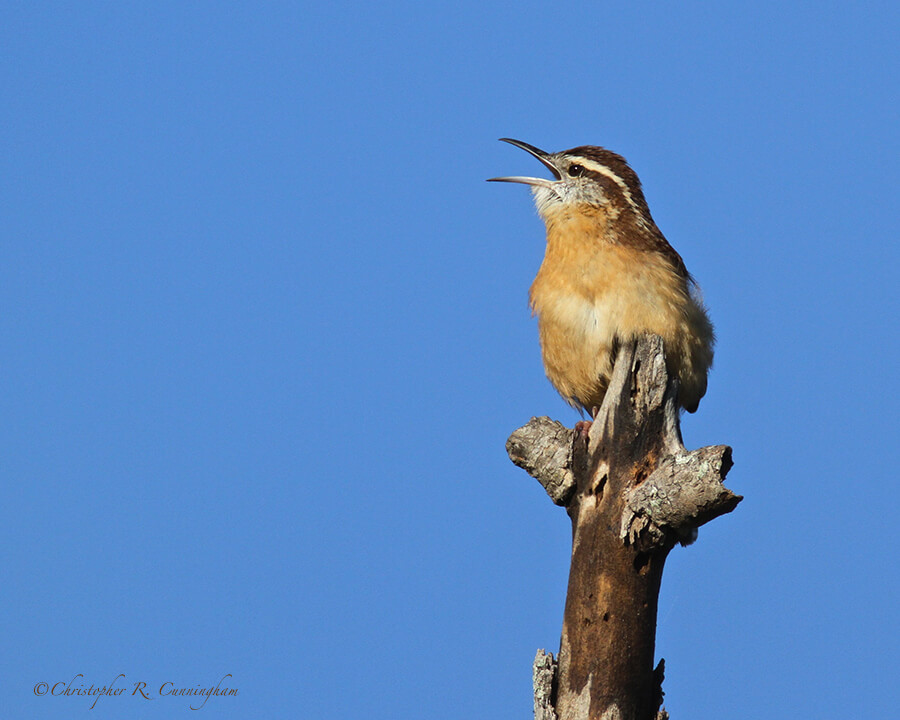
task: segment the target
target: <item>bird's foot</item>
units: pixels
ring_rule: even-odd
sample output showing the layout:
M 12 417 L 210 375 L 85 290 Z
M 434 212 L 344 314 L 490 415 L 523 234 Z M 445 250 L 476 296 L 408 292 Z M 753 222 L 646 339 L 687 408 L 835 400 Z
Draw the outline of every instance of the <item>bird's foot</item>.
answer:
M 576 422 L 575 427 L 574 426 L 575 431 L 582 439 L 587 440 L 588 436 L 592 423 L 592 421 L 585 421 L 583 420 Z

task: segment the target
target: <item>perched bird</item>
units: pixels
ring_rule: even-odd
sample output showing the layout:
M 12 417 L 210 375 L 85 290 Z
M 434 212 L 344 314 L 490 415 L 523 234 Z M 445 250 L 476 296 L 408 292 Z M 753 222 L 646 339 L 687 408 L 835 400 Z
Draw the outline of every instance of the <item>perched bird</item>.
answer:
M 670 245 L 652 219 L 637 176 L 622 156 L 598 146 L 583 146 L 551 154 L 518 140 L 502 139 L 534 155 L 552 173 L 553 179 L 530 177 L 498 177 L 490 180 L 529 184 L 547 232 L 546 254 L 529 293 L 531 309 L 537 315 L 542 356 L 547 377 L 565 400 L 574 407 L 595 415 L 607 390 L 618 345 L 645 333 L 662 336 L 670 370 L 679 380 L 679 403 L 689 412 L 694 412 L 707 387 L 707 374 L 713 359 L 714 332 L 696 286 L 681 257 Z

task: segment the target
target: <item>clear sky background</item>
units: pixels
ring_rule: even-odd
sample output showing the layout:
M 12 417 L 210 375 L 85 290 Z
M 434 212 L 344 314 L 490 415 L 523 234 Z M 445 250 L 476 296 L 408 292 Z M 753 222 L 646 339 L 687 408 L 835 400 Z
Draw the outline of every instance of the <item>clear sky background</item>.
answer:
M 683 426 L 686 445 L 731 444 L 736 462 L 726 484 L 747 497 L 737 510 L 702 529 L 697 544 L 670 554 L 661 594 L 657 653 L 667 660 L 666 704 L 674 718 L 870 718 L 896 715 L 898 624 L 898 246 L 900 11 L 890 2 L 585 3 L 378 3 L 4 3 L 0 13 L 0 269 L 2 511 L 0 515 L 0 701 L 4 718 L 198 718 L 186 698 L 131 698 L 134 682 L 205 688 L 230 672 L 238 697 L 211 699 L 201 712 L 208 718 L 518 719 L 531 715 L 531 664 L 536 648 L 558 649 L 570 546 L 568 517 L 504 453 L 506 436 L 536 414 L 577 421 L 544 377 L 526 295 L 543 253 L 544 232 L 525 187 L 485 184 L 486 177 L 544 172 L 530 156 L 495 139 L 508 135 L 550 150 L 597 143 L 624 154 L 641 177 L 655 219 L 702 285 L 720 339 L 708 396 Z M 34 685 L 72 680 L 77 685 L 118 683 L 128 694 L 115 698 L 36 697 Z

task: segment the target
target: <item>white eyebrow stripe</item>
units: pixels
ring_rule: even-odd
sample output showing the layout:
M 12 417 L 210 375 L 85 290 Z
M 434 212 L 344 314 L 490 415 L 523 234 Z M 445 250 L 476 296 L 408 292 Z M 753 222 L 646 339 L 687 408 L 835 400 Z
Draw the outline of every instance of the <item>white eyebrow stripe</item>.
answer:
M 627 184 L 624 180 L 613 172 L 609 167 L 588 159 L 577 156 L 572 156 L 573 160 L 587 169 L 610 178 L 619 186 L 628 202 L 637 215 L 642 218 L 643 213 L 634 200 Z

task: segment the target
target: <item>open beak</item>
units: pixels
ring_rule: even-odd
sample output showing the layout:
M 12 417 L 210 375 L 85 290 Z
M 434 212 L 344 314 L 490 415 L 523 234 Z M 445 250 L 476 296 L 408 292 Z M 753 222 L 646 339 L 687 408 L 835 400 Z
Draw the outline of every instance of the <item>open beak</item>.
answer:
M 526 151 L 535 157 L 543 164 L 547 167 L 554 176 L 555 180 L 550 180 L 542 178 L 517 176 L 491 178 L 487 181 L 520 183 L 535 186 L 551 187 L 553 183 L 562 179 L 562 177 L 559 171 L 552 162 L 549 154 L 527 143 L 517 140 L 506 138 L 500 138 L 501 141 L 509 143 Z

